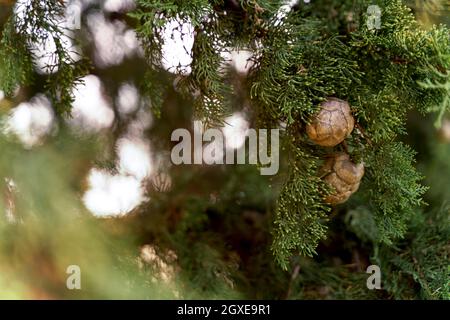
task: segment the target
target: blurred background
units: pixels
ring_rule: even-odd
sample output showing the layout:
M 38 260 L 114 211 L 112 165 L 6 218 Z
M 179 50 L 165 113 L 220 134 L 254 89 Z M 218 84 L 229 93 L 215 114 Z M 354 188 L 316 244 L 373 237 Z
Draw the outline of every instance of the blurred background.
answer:
M 340 231 L 345 223 L 345 215 L 329 228 L 337 234 L 321 246 L 318 259 L 301 258 L 302 271 L 283 272 L 273 263 L 270 249 L 271 237 L 270 232 L 271 216 L 283 178 L 283 168 L 277 177 L 263 177 L 256 166 L 172 166 L 170 160 L 170 135 L 175 128 L 192 128 L 193 104 L 177 91 L 175 69 L 188 74 L 194 33 L 192 25 L 167 24 L 162 63 L 167 72 L 156 81 L 170 88 L 158 115 L 152 111 L 150 100 L 141 94 L 141 84 L 144 80 L 144 54 L 127 13 L 135 8 L 134 0 L 68 0 L 66 13 L 67 37 L 63 43 L 76 60 L 79 52 L 91 58 L 91 71 L 74 90 L 75 98 L 70 116 L 61 116 L 55 113 L 42 85 L 47 75 L 56 71 L 48 69 L 55 46 L 50 40 L 36 49 L 35 85 L 17 88 L 12 98 L 0 92 L 0 298 L 6 299 L 219 298 L 390 298 L 389 294 L 365 291 L 365 269 L 370 255 L 353 234 L 346 243 Z M 418 166 L 431 188 L 426 197 L 431 208 L 441 206 L 443 200 L 450 200 L 450 118 L 445 119 L 442 129 L 433 128 L 433 118 L 425 123 L 418 114 L 410 114 L 409 135 L 405 139 L 419 152 Z M 252 117 L 245 94 L 239 92 L 221 130 L 229 142 L 225 148 L 238 149 L 244 145 L 243 135 L 252 125 Z M 407 2 L 426 29 L 436 22 L 450 24 L 449 1 L 415 1 Z M 237 81 L 241 81 L 250 66 L 248 51 L 229 53 L 227 67 Z M 67 267 L 76 264 L 81 270 L 81 290 L 70 290 L 66 287 Z M 13 9 L 20 18 L 20 6 L 9 1 L 0 1 L 0 27 L 4 24 Z M 70 38 L 76 38 L 79 42 L 75 47 Z

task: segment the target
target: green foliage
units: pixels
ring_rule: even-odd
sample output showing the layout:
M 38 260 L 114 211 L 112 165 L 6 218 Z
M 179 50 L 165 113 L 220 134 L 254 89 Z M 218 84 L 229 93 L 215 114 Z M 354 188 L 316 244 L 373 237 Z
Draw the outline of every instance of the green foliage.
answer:
M 420 127 L 433 116 L 437 127 L 450 110 L 450 30 L 442 25 L 424 28 L 418 23 L 412 10 L 399 0 L 328 0 L 297 4 L 292 11 L 280 13 L 284 1 L 254 0 L 166 0 L 138 0 L 136 9 L 129 16 L 145 54 L 144 75 L 141 94 L 149 98 L 153 112 L 164 119 L 167 104 L 179 99 L 192 107 L 195 117 L 212 126 L 220 125 L 233 108 L 237 96 L 252 109 L 253 122 L 264 128 L 284 128 L 282 174 L 269 182 L 247 167 L 241 168 L 218 166 L 211 170 L 195 169 L 186 173 L 174 172 L 174 190 L 167 195 L 155 194 L 132 215 L 116 223 L 110 220 L 97 222 L 86 213 L 79 196 L 82 190 L 78 169 L 98 160 L 93 154 L 106 153 L 64 136 L 32 154 L 1 138 L 0 179 L 13 178 L 21 191 L 16 202 L 16 214 L 25 224 L 12 224 L 0 218 L 0 259 L 8 262 L 0 267 L 0 285 L 17 292 L 28 285 L 25 277 L 53 269 L 38 286 L 57 296 L 69 297 L 60 288 L 63 267 L 75 260 L 84 266 L 90 264 L 85 291 L 75 298 L 159 297 L 216 298 L 408 298 L 449 299 L 449 207 L 422 211 L 424 194 L 432 205 L 448 199 L 448 146 L 436 145 L 430 132 L 418 140 L 427 142 L 422 145 L 407 135 L 422 129 L 408 127 L 408 117 L 418 116 Z M 37 87 L 48 94 L 58 115 L 69 114 L 73 96 L 72 89 L 89 70 L 86 58 L 74 59 L 65 42 L 65 31 L 57 25 L 64 8 L 60 0 L 26 2 L 21 15 L 13 14 L 3 26 L 0 43 L 0 88 L 10 97 L 18 87 Z M 356 120 L 356 127 L 345 143 L 332 148 L 321 148 L 312 144 L 305 135 L 305 127 L 321 102 L 331 96 L 348 100 Z M 366 172 L 360 189 L 346 205 L 330 208 L 323 200 L 329 190 L 318 173 L 324 157 L 338 151 L 348 152 L 354 162 L 364 162 Z M 184 25 L 189 24 L 194 37 L 190 65 L 176 66 L 173 75 L 162 68 L 163 47 L 168 25 L 174 22 L 171 37 L 188 37 Z M 233 50 L 250 50 L 252 67 L 248 75 L 236 75 L 225 56 Z M 364 270 L 369 263 L 380 264 L 384 279 L 382 292 L 367 291 Z M 51 42 L 56 46 L 46 75 L 38 74 L 35 48 Z M 380 30 L 368 29 L 367 6 L 378 4 L 382 13 Z M 136 248 L 150 244 L 154 250 L 153 261 L 143 263 Z M 161 265 L 176 274 L 161 289 Z M 430 190 L 421 185 L 422 175 L 416 168 L 416 153 L 407 143 L 419 151 L 419 167 Z M 0 210 L 7 210 L 10 203 L 2 198 Z M 336 249 L 330 242 L 340 239 L 343 248 Z M 12 283 L 2 274 L 15 276 Z
M 448 243 L 450 236 L 450 225 L 449 220 L 450 210 L 447 204 L 426 214 L 416 213 L 411 223 L 406 239 L 400 242 L 395 246 L 382 246 L 377 252 L 375 260 L 380 266 L 386 275 L 384 282 L 385 288 L 396 299 L 409 299 L 413 298 L 428 299 L 450 299 L 450 284 L 449 280 L 450 272 L 450 251 Z M 416 283 L 420 289 L 418 293 L 411 289 L 411 282 Z
M 0 87 L 7 95 L 11 95 L 16 88 L 33 84 L 34 76 L 37 67 L 35 61 L 39 58 L 36 46 L 46 47 L 53 44 L 55 48 L 50 57 L 44 71 L 49 73 L 45 85 L 45 89 L 51 100 L 56 111 L 60 114 L 69 114 L 73 100 L 73 87 L 81 83 L 81 79 L 87 72 L 89 67 L 86 59 L 82 58 L 77 61 L 74 57 L 75 53 L 71 47 L 76 43 L 69 44 L 75 40 L 66 36 L 66 31 L 60 26 L 60 20 L 63 16 L 65 5 L 61 1 L 52 0 L 50 1 L 31 1 L 18 4 L 15 9 L 20 14 L 15 14 L 10 17 L 1 33 L 0 60 Z
M 8 96 L 12 95 L 14 91 L 18 86 L 20 84 L 27 85 L 31 83 L 32 79 L 33 62 L 32 57 L 28 50 L 25 36 L 21 34 L 16 34 L 14 21 L 11 19 L 5 24 L 2 34 L 0 50 L 0 87 Z
M 278 201 L 274 225 L 274 240 L 272 248 L 276 259 L 283 269 L 287 269 L 290 255 L 298 250 L 303 255 L 311 256 L 315 254 L 315 250 L 319 241 L 326 237 L 326 228 L 325 224 L 327 208 L 323 203 L 322 196 L 326 188 L 322 180 L 316 175 L 317 169 L 318 158 L 312 154 L 305 151 L 305 146 L 300 145 L 295 147 L 290 169 L 289 176 L 286 183 L 281 191 L 281 195 Z
M 399 299 L 450 299 L 449 290 L 449 257 L 450 253 L 448 242 L 450 235 L 450 213 L 448 203 L 444 203 L 441 207 L 423 212 L 417 209 L 411 213 L 409 219 L 401 224 L 406 224 L 406 231 L 402 239 L 393 239 L 390 244 L 380 242 L 383 236 L 380 232 L 376 222 L 377 216 L 366 207 L 360 206 L 348 211 L 345 217 L 345 222 L 351 232 L 355 234 L 373 254 L 371 261 L 381 267 L 383 281 L 383 290 L 388 294 L 390 298 Z
M 185 37 L 182 24 L 190 23 L 196 32 L 193 50 L 195 52 L 191 66 L 193 71 L 188 80 L 182 82 L 188 95 L 198 90 L 203 93 L 197 98 L 197 112 L 204 111 L 204 118 L 207 122 L 211 119 L 217 120 L 224 116 L 223 109 L 225 85 L 218 74 L 219 68 L 223 60 L 215 48 L 217 32 L 214 28 L 216 19 L 211 6 L 207 1 L 163 1 L 138 1 L 138 9 L 129 15 L 137 21 L 136 31 L 145 49 L 146 58 L 150 68 L 149 74 L 154 73 L 161 70 L 162 48 L 164 41 L 164 29 L 168 23 L 179 23 L 172 28 L 172 38 L 177 31 L 177 36 Z M 152 105 L 157 113 L 161 106 L 160 100 L 153 96 Z M 176 66 L 178 73 L 182 74 L 184 69 L 189 66 Z M 146 93 L 151 94 L 153 88 L 147 88 Z M 212 20 L 210 24 L 205 23 L 207 17 Z
M 446 78 L 447 71 L 437 74 L 435 69 L 448 70 L 449 30 L 442 26 L 426 31 L 421 29 L 407 7 L 400 1 L 378 1 L 382 10 L 381 30 L 369 30 L 365 23 L 365 14 L 363 10 L 356 11 L 360 16 L 352 16 L 354 22 L 360 22 L 352 31 L 326 23 L 317 11 L 313 10 L 315 19 L 307 17 L 309 11 L 291 13 L 278 25 L 272 26 L 263 41 L 261 56 L 257 61 L 252 78 L 252 96 L 256 101 L 261 113 L 279 121 L 284 121 L 294 130 L 292 134 L 302 136 L 303 125 L 317 108 L 319 102 L 329 96 L 349 99 L 359 122 L 350 142 L 353 155 L 365 162 L 368 168 L 361 193 L 370 195 L 369 210 L 374 213 L 380 241 L 390 242 L 393 237 L 401 237 L 406 230 L 406 223 L 415 207 L 422 204 L 421 197 L 426 189 L 419 184 L 421 177 L 413 166 L 413 154 L 409 148 L 392 141 L 400 134 L 406 133 L 405 126 L 407 112 L 414 108 L 423 112 L 436 111 L 436 106 L 441 104 L 441 114 L 447 107 L 448 94 L 445 85 L 433 85 L 432 79 Z M 320 220 L 323 214 L 309 209 L 307 203 L 299 200 L 308 195 L 307 191 L 300 189 L 303 194 L 292 195 L 295 186 L 303 181 L 311 183 L 311 177 L 303 172 L 294 178 L 296 182 L 282 191 L 276 225 L 288 225 L 294 212 L 304 211 Z M 275 255 L 285 264 L 286 249 L 300 248 L 301 252 L 311 253 L 317 241 L 290 235 L 296 229 L 303 236 L 302 227 L 289 228 L 289 233 L 280 228 L 274 228 L 281 233 L 275 237 Z M 348 12 L 356 3 L 344 2 L 341 7 L 334 2 L 338 12 Z M 346 35 L 338 39 L 333 32 L 347 30 Z M 357 9 L 365 6 L 366 2 L 362 1 L 356 4 Z M 310 190 L 318 190 L 313 186 Z
M 366 284 L 367 276 L 364 272 L 352 272 L 349 267 L 343 266 L 331 266 L 326 264 L 309 261 L 303 261 L 301 264 L 301 271 L 298 277 L 294 283 L 297 287 L 296 292 L 289 297 L 292 299 L 324 299 L 353 300 L 376 299 L 380 297 L 379 293 L 375 291 L 367 290 Z
M 83 299 L 94 297 L 106 299 L 138 297 L 142 298 L 173 297 L 169 290 L 158 288 L 158 284 L 150 282 L 150 275 L 140 272 L 133 249 L 136 245 L 132 238 L 116 237 L 105 232 L 104 222 L 99 222 L 92 218 L 84 207 L 78 194 L 79 172 L 83 165 L 89 163 L 102 146 L 94 141 L 78 141 L 63 131 L 58 138 L 32 153 L 1 138 L 0 145 L 2 152 L 0 163 L 0 178 L 3 183 L 6 178 L 14 180 L 16 190 L 8 195 L 14 198 L 13 221 L 8 221 L 3 209 L 10 208 L 9 198 L 1 196 L 0 205 L 2 212 L 0 219 L 0 281 L 1 287 L 0 298 L 37 299 L 63 297 L 74 299 Z M 68 265 L 79 265 L 82 271 L 82 290 L 67 290 L 65 283 L 67 277 L 66 270 Z M 1 187 L 2 195 L 6 191 L 2 182 Z
M 284 121 L 289 125 L 301 121 L 308 121 L 310 115 L 316 111 L 319 102 L 332 95 L 346 96 L 348 91 L 358 80 L 359 73 L 355 62 L 348 59 L 350 52 L 337 36 L 327 36 L 325 25 L 319 21 L 304 18 L 298 14 L 290 14 L 283 23 L 276 21 L 270 26 L 267 34 L 262 43 L 262 49 L 255 54 L 262 57 L 257 62 L 250 80 L 252 84 L 251 97 L 256 100 L 264 113 L 269 113 L 274 118 L 280 121 Z
M 163 25 L 172 20 L 191 24 L 196 32 L 192 53 L 191 73 L 179 81 L 179 86 L 187 95 L 195 93 L 194 101 L 196 116 L 211 124 L 219 123 L 230 109 L 226 102 L 233 91 L 228 72 L 222 69 L 225 62 L 220 54 L 234 48 L 246 48 L 253 51 L 253 67 L 247 80 L 251 100 L 261 123 L 272 126 L 284 121 L 290 135 L 298 137 L 296 143 L 290 143 L 286 148 L 288 153 L 296 155 L 289 159 L 289 174 L 280 196 L 274 222 L 274 242 L 272 248 L 277 261 L 286 269 L 289 255 L 297 251 L 312 256 L 320 239 L 324 239 L 327 206 L 322 203 L 325 189 L 317 175 L 318 161 L 323 152 L 310 147 L 304 136 L 304 127 L 321 102 L 330 95 L 349 100 L 359 124 L 349 142 L 352 156 L 365 162 L 368 168 L 363 187 L 364 195 L 370 195 L 367 209 L 374 213 L 380 241 L 391 242 L 393 237 L 401 237 L 406 232 L 406 222 L 416 207 L 422 204 L 421 198 L 426 189 L 419 184 L 421 177 L 413 167 L 413 153 L 409 148 L 393 141 L 406 132 L 405 124 L 408 112 L 414 109 L 423 112 L 439 112 L 439 120 L 448 108 L 449 32 L 445 26 L 422 29 L 408 8 L 400 1 L 375 1 L 382 11 L 382 21 L 380 30 L 370 30 L 366 24 L 369 1 L 327 1 L 325 5 L 316 3 L 310 6 L 299 4 L 297 8 L 281 16 L 279 11 L 281 3 L 242 1 L 221 2 L 195 1 L 187 3 L 178 2 L 140 1 L 137 9 L 132 15 L 138 23 L 137 29 L 147 51 L 147 58 L 152 68 L 160 68 Z M 243 22 L 236 28 L 237 21 Z
M 431 108 L 436 109 L 439 113 L 436 121 L 435 122 L 435 127 L 441 127 L 443 117 L 446 111 L 450 110 L 450 74 L 448 73 L 446 74 L 438 70 L 431 65 L 429 68 L 435 79 L 432 80 L 431 76 L 420 82 L 419 83 L 422 87 L 428 90 L 436 90 L 441 93 L 442 97 L 442 101 Z M 446 60 L 450 61 L 450 59 Z
M 423 204 L 422 197 L 427 188 L 420 185 L 422 177 L 416 170 L 413 165 L 413 153 L 410 148 L 400 143 L 390 143 L 380 147 L 380 148 L 365 158 L 367 165 L 364 188 L 360 194 L 367 195 L 369 206 L 373 212 L 374 218 L 378 227 L 380 240 L 389 243 L 393 237 L 400 237 L 406 232 L 406 223 L 413 213 L 415 208 Z
M 151 73 L 161 69 L 162 49 L 164 42 L 164 27 L 170 23 L 179 23 L 172 28 L 172 37 L 177 36 L 185 37 L 182 24 L 190 24 L 194 33 L 194 41 L 191 56 L 190 72 L 188 76 L 184 70 L 187 66 L 177 66 L 174 71 L 184 78 L 178 84 L 178 88 L 188 96 L 194 99 L 195 117 L 202 120 L 209 125 L 222 125 L 224 117 L 230 113 L 229 96 L 234 89 L 227 78 L 227 61 L 223 56 L 232 49 L 251 48 L 256 45 L 256 41 L 266 29 L 265 19 L 271 19 L 279 6 L 279 1 L 210 1 L 203 0 L 189 1 L 153 1 L 137 1 L 138 8 L 130 15 L 137 23 L 136 31 L 144 47 Z M 146 93 L 151 94 L 151 88 Z M 159 104 L 154 103 L 157 109 Z

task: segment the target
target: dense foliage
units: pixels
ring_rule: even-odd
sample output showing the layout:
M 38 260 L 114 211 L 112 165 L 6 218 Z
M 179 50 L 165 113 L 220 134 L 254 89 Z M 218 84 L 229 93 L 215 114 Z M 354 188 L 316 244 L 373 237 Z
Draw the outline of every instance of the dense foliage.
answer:
M 88 72 L 99 75 L 115 93 L 117 82 L 130 78 L 140 84 L 140 95 L 156 117 L 154 126 L 147 133 L 161 154 L 170 148 L 170 133 L 173 128 L 190 126 L 194 117 L 211 127 L 223 125 L 225 117 L 236 111 L 246 112 L 256 128 L 282 128 L 282 168 L 276 177 L 261 177 L 253 166 L 176 167 L 170 171 L 174 188 L 165 194 L 146 186 L 150 199 L 124 218 L 95 220 L 80 203 L 84 175 L 92 163 L 109 169 L 114 158 L 109 149 L 127 123 L 119 121 L 106 136 L 78 136 L 61 120 L 58 133 L 37 149 L 27 150 L 5 136 L 0 137 L 0 176 L 3 180 L 11 178 L 18 184 L 13 208 L 21 223 L 0 219 L 0 285 L 12 292 L 32 291 L 36 297 L 241 298 L 335 298 L 339 299 L 404 298 L 449 299 L 450 254 L 449 145 L 437 142 L 434 134 L 450 111 L 450 32 L 445 24 L 426 26 L 419 22 L 421 12 L 416 2 L 396 0 L 318 0 L 287 7 L 283 1 L 267 0 L 137 0 L 135 9 L 118 17 L 135 30 L 144 54 L 124 62 L 124 68 L 100 68 L 89 62 L 93 50 L 82 30 L 70 34 L 85 54 L 75 57 L 64 43 L 66 34 L 58 22 L 64 11 L 64 3 L 56 1 L 25 1 L 20 10 L 4 5 L 8 13 L 0 23 L 0 88 L 14 105 L 18 103 L 16 88 L 26 89 L 28 96 L 40 92 L 48 96 L 58 117 L 70 117 L 74 89 Z M 322 148 L 309 141 L 304 128 L 327 96 L 348 100 L 356 121 L 355 130 L 345 142 L 333 148 Z M 344 204 L 333 208 L 322 200 L 330 190 L 317 173 L 326 156 L 339 151 L 347 152 L 355 161 L 364 163 L 366 171 L 359 191 Z M 189 24 L 195 32 L 191 63 L 168 71 L 162 66 L 165 25 L 178 21 L 171 35 L 185 37 L 183 25 Z M 69 292 L 64 288 L 65 266 L 76 260 L 87 273 L 83 291 Z M 36 69 L 36 48 L 53 38 L 54 52 L 45 74 Z M 241 50 L 250 52 L 249 71 L 245 75 L 230 67 L 227 54 Z M 381 266 L 383 290 L 367 290 L 365 268 L 372 263 Z M 370 28 L 367 8 L 375 3 L 381 10 L 380 28 Z M 138 258 L 140 248 L 150 245 L 155 254 L 144 263 Z M 7 195 L 0 202 L 0 209 L 7 210 L 11 199 Z M 435 3 L 448 17 L 448 3 Z M 3 193 L 11 194 L 7 182 Z M 84 14 L 99 7 L 86 7 Z

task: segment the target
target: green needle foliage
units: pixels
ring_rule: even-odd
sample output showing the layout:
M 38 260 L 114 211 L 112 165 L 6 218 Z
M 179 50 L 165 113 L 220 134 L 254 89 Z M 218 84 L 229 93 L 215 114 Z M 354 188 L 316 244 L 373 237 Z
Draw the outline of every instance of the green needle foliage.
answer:
M 149 26 L 161 26 L 160 19 L 189 19 L 196 29 L 193 57 L 193 67 L 188 83 L 200 91 L 200 100 L 214 103 L 197 104 L 198 115 L 206 119 L 216 119 L 214 115 L 222 115 L 225 80 L 218 73 L 221 61 L 219 54 L 232 47 L 252 50 L 254 63 L 248 79 L 252 104 L 265 125 L 275 125 L 280 122 L 286 123 L 289 140 L 296 137 L 288 146 L 296 156 L 290 158 L 291 173 L 281 192 L 274 221 L 274 242 L 272 248 L 277 261 L 286 269 L 291 253 L 313 255 L 319 241 L 327 236 L 324 223 L 328 209 L 322 200 L 324 187 L 317 175 L 317 151 L 307 143 L 304 133 L 304 126 L 316 110 L 319 103 L 331 95 L 349 101 L 357 118 L 358 128 L 351 138 L 351 154 L 365 163 L 368 169 L 364 181 L 364 191 L 369 209 L 373 212 L 380 235 L 378 240 L 389 243 L 405 234 L 407 221 L 416 207 L 420 206 L 426 188 L 420 185 L 421 176 L 414 167 L 413 152 L 395 139 L 405 133 L 406 117 L 409 111 L 418 110 L 425 113 L 438 111 L 438 122 L 449 108 L 448 76 L 450 68 L 450 46 L 449 30 L 444 26 L 437 26 L 429 30 L 422 29 L 407 6 L 401 1 L 374 1 L 381 9 L 381 29 L 372 29 L 365 23 L 368 18 L 366 9 L 372 1 L 339 1 L 339 13 L 351 8 L 357 9 L 351 20 L 358 25 L 344 33 L 342 25 L 348 21 L 348 15 L 330 25 L 326 11 L 322 16 L 320 8 L 327 7 L 316 1 L 307 9 L 300 5 L 282 18 L 272 2 L 230 1 L 225 4 L 233 7 L 230 16 L 241 15 L 240 30 L 235 29 L 236 22 L 227 17 L 223 18 L 217 13 L 217 4 L 204 1 L 194 2 L 186 7 L 176 2 L 140 1 L 140 10 L 134 14 L 141 24 L 139 31 L 142 38 L 153 39 L 157 31 Z M 152 43 L 151 52 L 161 49 Z M 162 39 L 153 40 L 160 46 Z
M 48 57 L 48 61 L 44 68 L 49 74 L 45 80 L 45 90 L 51 100 L 56 111 L 60 114 L 69 114 L 71 104 L 73 100 L 73 90 L 74 86 L 81 83 L 81 78 L 86 75 L 89 68 L 86 59 L 74 59 L 77 54 L 74 50 L 75 43 L 70 43 L 75 40 L 67 35 L 66 29 L 60 26 L 64 13 L 65 6 L 63 2 L 56 0 L 48 1 L 33 1 L 18 3 L 15 9 L 16 14 L 11 16 L 1 32 L 2 36 L 0 50 L 0 87 L 9 97 L 20 86 L 26 86 L 34 83 L 34 73 L 36 66 L 35 60 L 39 58 L 38 53 L 34 46 L 39 45 L 44 47 L 54 45 L 54 52 Z
M 82 241 L 95 243 L 92 250 L 107 252 L 103 257 L 85 256 L 95 262 L 88 282 L 92 289 L 78 297 L 180 297 L 192 298 L 427 298 L 426 299 L 449 299 L 449 146 L 437 146 L 426 124 L 432 121 L 438 129 L 450 111 L 450 29 L 444 25 L 423 26 L 417 19 L 418 2 L 401 0 L 312 0 L 308 5 L 300 1 L 289 9 L 282 0 L 136 0 L 136 8 L 123 19 L 135 30 L 145 57 L 138 61 L 142 76 L 140 93 L 161 122 L 170 122 L 176 117 L 190 118 L 185 123 L 191 123 L 192 117 L 204 121 L 208 126 L 222 125 L 226 117 L 236 110 L 242 111 L 236 100 L 243 101 L 258 129 L 282 128 L 282 173 L 269 181 L 256 175 L 255 169 L 218 166 L 214 172 L 193 169 L 187 173 L 174 172 L 174 190 L 168 195 L 151 194 L 151 201 L 136 209 L 122 227 L 95 222 L 85 213 L 78 196 L 81 188 L 64 183 L 64 179 L 76 181 L 76 172 L 66 172 L 61 177 L 47 168 L 46 177 L 39 175 L 46 162 L 55 164 L 56 171 L 64 172 L 64 158 L 89 157 L 75 147 L 76 156 L 60 146 L 73 142 L 70 134 L 64 138 L 54 138 L 31 162 L 26 153 L 1 137 L 0 178 L 15 176 L 22 192 L 31 198 L 19 198 L 17 207 L 20 216 L 37 227 L 11 226 L 1 219 L 1 260 L 13 251 L 20 254 L 0 270 L 0 286 L 7 281 L 1 276 L 26 258 L 26 248 L 36 241 L 43 242 L 29 250 L 44 251 L 49 247 L 59 252 L 58 236 L 79 241 L 77 234 L 66 223 L 87 229 Z M 28 1 L 13 10 L 0 30 L 0 88 L 10 98 L 19 87 L 44 92 L 50 99 L 57 115 L 69 116 L 74 98 L 73 89 L 90 70 L 89 59 L 80 53 L 76 59 L 64 39 L 78 43 L 58 24 L 64 12 L 63 1 Z M 305 130 L 321 103 L 330 97 L 348 100 L 357 125 L 344 143 L 332 148 L 321 148 L 308 139 Z M 326 157 L 337 152 L 348 152 L 354 162 L 362 162 L 366 170 L 360 189 L 347 203 L 334 208 L 323 201 L 330 191 L 318 172 Z M 192 60 L 188 65 L 175 66 L 171 74 L 162 65 L 164 43 L 167 35 L 182 38 L 194 35 L 192 48 L 185 48 Z M 364 274 L 366 264 L 377 263 L 383 271 L 383 292 L 366 291 Z M 167 291 L 157 293 L 157 282 L 149 280 L 158 271 L 158 265 L 170 265 L 179 271 Z M 239 74 L 229 66 L 228 53 L 245 49 L 251 53 L 249 74 Z M 135 259 L 137 247 L 153 242 L 159 262 L 142 268 Z M 36 45 L 54 44 L 54 50 L 45 73 L 38 72 Z M 379 28 L 371 28 L 369 6 L 377 5 L 381 11 Z M 77 249 L 73 255 L 55 260 L 58 267 L 84 254 Z M 109 281 L 106 276 L 95 281 L 95 277 L 103 273 L 118 278 L 107 286 L 104 293 L 99 288 Z M 34 186 L 31 177 L 38 176 L 51 190 Z M 92 234 L 112 226 L 116 233 L 105 231 L 105 238 L 97 239 Z M 50 222 L 34 221 L 36 213 L 47 214 Z M 120 281 L 127 278 L 131 285 L 122 293 Z M 46 288 L 56 296 L 68 295 L 51 286 Z M 46 238 L 45 231 L 60 227 L 60 232 Z M 422 144 L 408 136 L 412 131 L 426 142 Z M 13 232 L 30 233 L 30 238 L 18 239 Z M 185 105 L 192 107 L 192 113 L 178 112 Z M 54 204 L 51 195 L 59 192 L 67 197 L 59 197 Z M 81 216 L 80 222 L 59 212 Z M 19 290 L 27 283 L 7 284 Z M 244 229 L 243 215 L 253 224 Z M 410 123 L 416 119 L 424 128 L 418 128 Z M 7 201 L 1 200 L 0 209 L 8 208 Z M 440 12 L 448 9 L 446 3 L 438 6 Z M 21 269 L 18 278 L 31 268 Z M 168 105 L 180 107 L 174 112 Z M 176 252 L 176 260 L 168 252 Z

